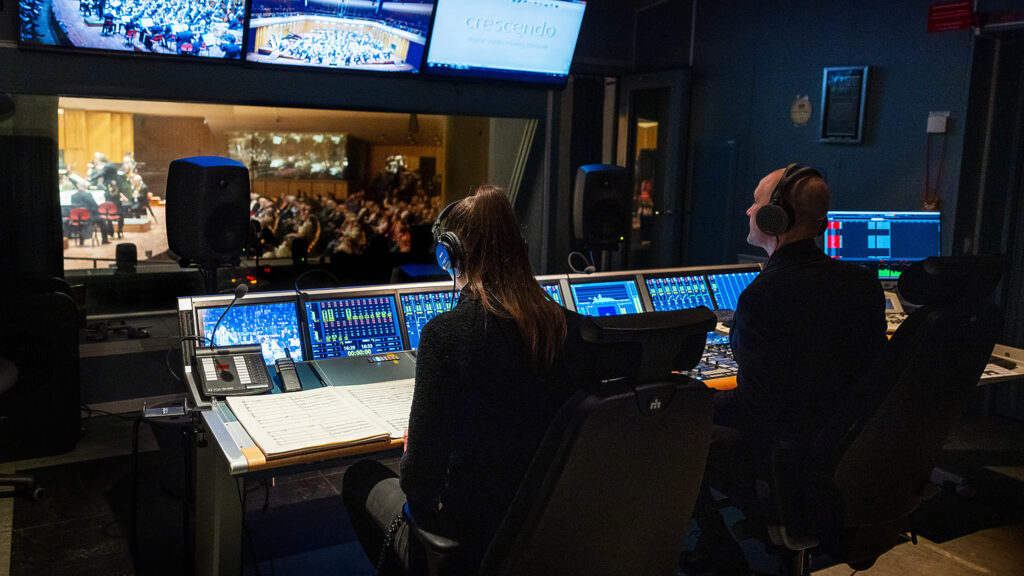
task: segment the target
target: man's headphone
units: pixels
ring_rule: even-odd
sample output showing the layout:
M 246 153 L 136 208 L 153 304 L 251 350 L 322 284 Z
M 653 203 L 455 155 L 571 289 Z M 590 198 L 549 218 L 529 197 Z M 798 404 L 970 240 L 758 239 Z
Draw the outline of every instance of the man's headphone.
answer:
M 766 234 L 773 236 L 779 236 L 791 229 L 795 223 L 796 217 L 793 207 L 785 198 L 786 193 L 795 187 L 798 182 L 805 179 L 815 177 L 825 179 L 817 169 L 798 163 L 792 163 L 786 169 L 773 190 L 769 200 L 769 203 L 759 208 L 755 216 L 755 221 L 759 229 Z M 827 222 L 823 220 L 822 233 Z
M 438 266 L 448 272 L 453 278 L 460 275 L 464 262 L 464 250 L 462 242 L 454 232 L 445 229 L 443 222 L 450 212 L 462 200 L 456 200 L 442 209 L 432 227 L 432 235 L 436 244 L 435 255 Z

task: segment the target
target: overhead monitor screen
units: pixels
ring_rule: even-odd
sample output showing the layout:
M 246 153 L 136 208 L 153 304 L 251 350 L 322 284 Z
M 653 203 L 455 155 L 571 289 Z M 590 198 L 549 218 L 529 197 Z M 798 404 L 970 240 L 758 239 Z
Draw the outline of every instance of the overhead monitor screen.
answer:
M 450 310 L 458 301 L 458 293 L 454 293 L 454 303 L 452 290 L 451 291 L 433 292 L 404 294 L 400 296 L 406 327 L 406 331 L 410 349 L 417 349 L 423 328 L 429 320 L 441 313 Z
M 291 358 L 297 362 L 303 360 L 301 343 L 295 303 L 290 301 L 271 303 L 237 304 L 229 310 L 217 327 L 218 320 L 228 306 L 196 308 L 196 317 L 201 337 L 211 339 L 216 346 L 230 346 L 260 344 L 266 365 L 273 364 L 276 359 L 286 357 L 286 348 L 290 353 Z M 200 340 L 200 347 L 207 347 L 211 344 L 206 340 Z M 216 335 L 212 333 L 216 326 Z
M 560 287 L 558 283 L 543 283 L 541 285 L 550 298 L 559 304 L 564 306 L 564 300 L 563 300 Z
M 615 281 L 569 284 L 573 300 L 579 313 L 590 316 L 606 316 L 637 313 L 644 312 L 636 283 L 633 279 Z
M 670 276 L 656 278 L 644 277 L 651 299 L 655 311 L 667 311 L 687 309 L 704 306 L 713 311 L 714 307 L 710 294 L 702 276 Z
M 395 298 L 391 295 L 382 295 L 306 302 L 305 309 L 313 360 L 368 355 L 402 350 L 403 346 Z
M 406 0 L 402 1 L 364 0 L 252 0 L 247 51 L 247 61 L 272 64 L 308 66 L 349 70 L 416 73 L 421 67 L 434 7 L 434 0 Z
M 758 272 L 753 271 L 747 272 L 709 275 L 708 278 L 718 309 L 735 310 L 738 299 L 740 294 L 753 280 L 757 276 Z
M 834 258 L 864 263 L 877 270 L 880 279 L 896 278 L 904 267 L 912 262 L 941 254 L 940 212 L 836 211 L 830 211 L 828 215 L 828 223 L 825 235 L 825 249 L 827 254 Z
M 243 42 L 245 0 L 227 0 L 212 2 L 186 0 L 20 0 L 20 39 L 22 44 L 80 49 L 107 50 L 186 57 L 239 59 Z
M 467 77 L 506 79 L 563 85 L 569 72 L 586 5 L 583 1 L 550 0 L 438 0 L 426 65 L 428 73 Z

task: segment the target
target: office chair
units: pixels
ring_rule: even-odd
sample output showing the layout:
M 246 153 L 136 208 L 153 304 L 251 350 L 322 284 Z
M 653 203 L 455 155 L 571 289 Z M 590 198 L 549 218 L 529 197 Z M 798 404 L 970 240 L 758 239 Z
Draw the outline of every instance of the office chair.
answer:
M 10 486 L 15 488 L 15 493 L 22 491 L 34 500 L 38 500 L 42 494 L 42 489 L 36 485 L 33 477 L 28 475 L 16 474 L 0 474 L 0 486 Z M 15 387 L 18 379 L 18 371 L 16 366 L 6 358 L 0 357 L 0 398 L 2 398 L 11 390 Z
M 703 307 L 692 310 L 589 319 L 580 330 L 584 339 L 601 345 L 612 344 L 638 360 L 630 365 L 628 376 L 578 393 L 565 403 L 549 428 L 522 481 L 502 523 L 484 555 L 478 574 L 492 575 L 583 574 L 590 576 L 633 574 L 674 576 L 678 568 L 678 557 L 704 469 L 711 429 L 710 391 L 701 384 L 671 372 L 696 366 L 703 350 L 707 332 L 715 327 L 715 315 Z M 413 518 L 408 518 L 413 533 L 423 544 L 431 574 L 470 574 L 478 570 L 460 563 L 458 542 L 425 531 Z
M 930 258 L 914 264 L 901 275 L 898 286 L 903 299 L 921 306 L 907 317 L 830 423 L 819 432 L 809 450 L 790 448 L 783 441 L 776 445 L 768 478 L 759 483 L 761 493 L 768 495 L 768 537 L 784 555 L 789 572 L 806 575 L 809 565 L 807 551 L 817 549 L 858 571 L 871 567 L 877 558 L 904 540 L 904 528 L 909 515 L 942 488 L 930 482 L 931 473 L 947 436 L 968 403 L 1000 332 L 1002 316 L 990 297 L 1003 274 L 1004 261 L 999 255 Z

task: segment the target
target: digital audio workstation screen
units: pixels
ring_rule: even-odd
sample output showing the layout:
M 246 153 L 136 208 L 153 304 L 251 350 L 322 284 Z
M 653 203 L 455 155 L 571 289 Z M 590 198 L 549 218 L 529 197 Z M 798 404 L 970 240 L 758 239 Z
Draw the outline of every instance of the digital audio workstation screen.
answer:
M 401 304 L 405 318 L 406 330 L 410 348 L 417 349 L 422 330 L 428 321 L 439 314 L 448 310 L 458 303 L 458 293 L 455 293 L 453 303 L 453 292 L 449 291 L 440 292 L 401 294 Z
M 717 304 L 717 309 L 735 310 L 740 293 L 756 278 L 758 272 L 753 271 L 750 272 L 709 275 L 709 279 L 711 286 L 711 290 Z
M 275 360 L 286 356 L 285 349 L 289 351 L 292 359 L 298 362 L 302 360 L 302 348 L 296 312 L 296 305 L 292 302 L 278 302 L 241 305 L 236 305 L 224 316 L 215 334 L 211 334 L 227 307 L 200 308 L 196 310 L 201 336 L 212 339 L 216 346 L 228 346 L 260 344 L 266 365 L 273 364 Z M 209 342 L 203 340 L 200 346 L 209 347 Z
M 829 221 L 825 236 L 826 253 L 833 258 L 858 261 L 883 260 L 917 260 L 940 255 L 940 212 L 841 212 L 828 212 Z
M 554 283 L 550 284 L 543 284 L 541 285 L 550 298 L 559 304 L 564 306 L 564 302 L 562 297 L 560 288 L 558 284 Z
M 375 354 L 403 350 L 395 299 L 392 295 L 383 295 L 307 302 L 306 313 L 313 360 Z
M 667 311 L 687 309 L 703 306 L 713 310 L 714 306 L 709 292 L 702 276 L 672 276 L 657 278 L 644 278 L 652 301 L 654 311 Z
M 634 280 L 624 280 L 575 284 L 570 284 L 570 288 L 578 313 L 590 316 L 606 316 L 637 313 L 644 312 L 640 299 L 637 286 Z

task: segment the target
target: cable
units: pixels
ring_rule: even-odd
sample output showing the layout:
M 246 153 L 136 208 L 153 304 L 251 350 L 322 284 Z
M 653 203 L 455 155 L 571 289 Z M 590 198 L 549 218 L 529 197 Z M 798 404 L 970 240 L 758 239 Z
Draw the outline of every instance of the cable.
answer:
M 573 273 L 580 274 L 590 274 L 595 272 L 596 268 L 593 263 L 593 257 L 592 252 L 589 262 L 586 256 L 582 253 L 578 251 L 574 251 L 569 253 L 567 261 L 569 266 Z M 582 270 L 575 267 L 572 260 L 574 255 L 578 256 L 584 260 L 586 267 Z
M 336 287 L 342 283 L 332 273 L 327 270 L 319 268 L 313 268 L 304 272 L 297 277 L 294 284 L 294 289 L 297 294 L 302 295 L 302 292 L 299 287 L 299 281 L 309 275 L 316 273 L 321 273 L 330 277 L 334 282 Z
M 175 373 L 170 364 L 170 355 L 173 350 L 187 340 L 205 341 L 210 343 L 211 347 L 213 346 L 213 342 L 208 338 L 201 336 L 187 336 L 182 338 L 176 343 L 169 347 L 165 356 L 165 365 L 168 371 L 176 381 L 181 382 L 182 378 Z

